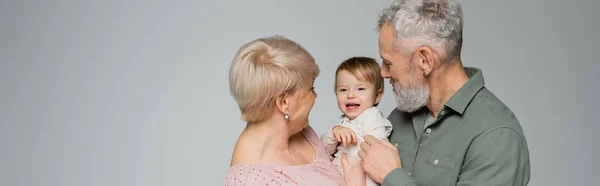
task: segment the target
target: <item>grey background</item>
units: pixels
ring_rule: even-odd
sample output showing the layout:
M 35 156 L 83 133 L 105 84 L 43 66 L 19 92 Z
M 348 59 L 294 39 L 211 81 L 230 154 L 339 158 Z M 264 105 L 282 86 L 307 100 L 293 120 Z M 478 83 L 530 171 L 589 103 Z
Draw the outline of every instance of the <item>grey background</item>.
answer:
M 276 34 L 285 35 L 305 46 L 315 57 L 323 72 L 316 82 L 318 98 L 310 116 L 311 124 L 320 134 L 335 123 L 339 114 L 332 90 L 334 69 L 344 58 L 359 55 L 378 57 L 377 34 L 374 30 L 377 15 L 391 0 L 282 1 L 270 0 L 236 1 L 160 1 L 55 1 L 0 1 L 0 185 L 12 186 L 31 185 L 65 186 L 186 185 L 222 185 L 223 180 L 237 136 L 244 126 L 235 103 L 229 95 L 227 75 L 230 61 L 240 45 L 256 38 Z M 600 66 L 597 60 L 600 28 L 598 23 L 600 0 L 565 1 L 561 0 L 533 0 L 477 1 L 462 1 L 465 17 L 463 58 L 465 65 L 480 67 L 483 71 L 488 87 L 514 111 L 521 122 L 528 140 L 532 159 L 532 185 L 594 185 L 599 154 L 596 116 L 598 112 L 599 74 Z M 394 103 L 390 86 L 386 84 L 387 89 L 380 108 L 387 114 L 393 109 Z

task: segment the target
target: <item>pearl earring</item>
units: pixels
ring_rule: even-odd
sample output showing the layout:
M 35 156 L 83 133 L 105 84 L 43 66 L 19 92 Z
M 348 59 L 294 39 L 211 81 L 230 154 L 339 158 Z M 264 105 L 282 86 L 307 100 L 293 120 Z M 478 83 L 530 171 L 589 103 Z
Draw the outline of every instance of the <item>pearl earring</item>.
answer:
M 286 123 L 289 123 L 289 114 L 284 114 L 284 118 L 286 121 Z

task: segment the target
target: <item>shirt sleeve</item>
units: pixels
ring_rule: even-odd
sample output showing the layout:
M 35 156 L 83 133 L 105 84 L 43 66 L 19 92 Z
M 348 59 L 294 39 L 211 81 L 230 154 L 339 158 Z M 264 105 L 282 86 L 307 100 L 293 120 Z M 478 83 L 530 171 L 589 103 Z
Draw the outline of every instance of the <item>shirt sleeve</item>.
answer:
M 363 121 L 363 134 L 366 135 L 371 135 L 377 139 L 387 139 L 387 138 L 390 134 L 392 130 L 392 125 L 390 121 L 384 117 L 382 113 L 378 110 L 377 109 L 373 109 L 368 112 Z
M 525 143 L 524 137 L 512 129 L 505 127 L 501 127 L 489 131 L 474 140 L 465 157 L 457 185 L 462 186 L 489 185 L 505 185 L 524 186 L 528 184 L 529 178 L 529 164 L 528 151 L 525 147 Z
M 324 133 L 321 137 L 321 141 L 325 147 L 325 149 L 330 155 L 335 153 L 337 151 L 337 147 L 339 143 L 333 134 L 332 131 L 333 128 L 340 125 L 341 124 L 336 124 Z
M 396 169 L 395 169 L 391 172 L 385 177 L 381 186 L 416 186 L 416 182 L 414 181 L 410 175 L 408 175 L 404 168 L 398 168 Z

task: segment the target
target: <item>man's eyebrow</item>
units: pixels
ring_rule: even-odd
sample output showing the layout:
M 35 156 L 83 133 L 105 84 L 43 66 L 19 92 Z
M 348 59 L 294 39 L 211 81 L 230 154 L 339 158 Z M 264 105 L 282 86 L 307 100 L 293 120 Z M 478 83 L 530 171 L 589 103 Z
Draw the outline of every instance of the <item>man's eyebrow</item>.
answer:
M 383 63 L 385 63 L 389 62 L 389 61 L 382 57 L 381 58 Z

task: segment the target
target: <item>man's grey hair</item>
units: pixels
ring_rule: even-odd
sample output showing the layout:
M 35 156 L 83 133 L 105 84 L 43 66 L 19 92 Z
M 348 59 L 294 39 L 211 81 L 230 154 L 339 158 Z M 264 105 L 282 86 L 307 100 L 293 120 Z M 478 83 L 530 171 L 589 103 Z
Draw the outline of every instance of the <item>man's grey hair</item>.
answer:
M 395 0 L 389 7 L 383 10 L 379 18 L 377 30 L 379 31 L 385 24 L 392 24 L 394 31 L 395 49 L 399 49 L 407 55 L 411 56 L 417 47 L 425 45 L 431 47 L 441 55 L 443 61 L 447 61 L 460 56 L 462 44 L 463 17 L 461 5 L 457 0 Z

